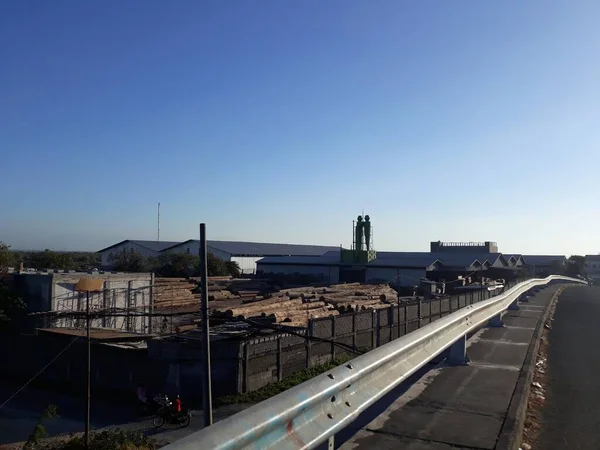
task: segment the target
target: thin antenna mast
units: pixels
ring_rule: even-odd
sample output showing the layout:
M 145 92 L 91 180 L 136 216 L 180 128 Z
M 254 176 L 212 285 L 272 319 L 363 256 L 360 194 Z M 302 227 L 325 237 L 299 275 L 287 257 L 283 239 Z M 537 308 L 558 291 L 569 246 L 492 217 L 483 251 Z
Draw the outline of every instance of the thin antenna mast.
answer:
M 160 202 L 158 202 L 158 208 L 157 225 L 157 241 L 160 241 Z

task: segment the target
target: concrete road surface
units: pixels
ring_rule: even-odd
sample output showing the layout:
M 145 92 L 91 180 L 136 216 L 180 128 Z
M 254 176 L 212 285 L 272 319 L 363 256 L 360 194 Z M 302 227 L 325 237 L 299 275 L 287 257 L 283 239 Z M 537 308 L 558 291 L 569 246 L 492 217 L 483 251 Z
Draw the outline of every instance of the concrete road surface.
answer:
M 560 297 L 549 334 L 548 360 L 546 394 L 546 401 L 542 410 L 542 426 L 540 435 L 533 449 L 557 449 L 598 450 L 600 446 L 600 287 L 573 287 L 566 290 Z

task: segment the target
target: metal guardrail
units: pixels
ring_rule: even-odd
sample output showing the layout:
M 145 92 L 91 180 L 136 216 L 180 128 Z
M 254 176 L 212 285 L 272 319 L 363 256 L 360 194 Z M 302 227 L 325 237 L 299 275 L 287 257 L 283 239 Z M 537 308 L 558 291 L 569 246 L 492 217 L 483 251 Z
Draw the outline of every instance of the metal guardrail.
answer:
M 532 279 L 519 284 L 499 296 L 468 306 L 384 345 L 297 386 L 165 447 L 165 450 L 194 450 L 201 448 L 220 450 L 255 449 L 311 449 L 327 441 L 332 450 L 335 434 L 343 429 L 365 410 L 443 351 L 450 349 L 448 358 L 455 363 L 466 363 L 466 336 L 488 322 L 501 326 L 503 313 L 508 309 L 518 309 L 518 301 L 534 289 L 552 282 L 571 282 L 588 284 L 583 280 L 560 276 L 550 276 L 545 279 Z

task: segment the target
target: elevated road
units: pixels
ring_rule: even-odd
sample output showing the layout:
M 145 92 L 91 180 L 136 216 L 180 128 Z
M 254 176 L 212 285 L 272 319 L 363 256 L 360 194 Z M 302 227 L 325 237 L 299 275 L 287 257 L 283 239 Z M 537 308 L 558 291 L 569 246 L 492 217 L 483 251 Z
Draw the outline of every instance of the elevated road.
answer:
M 469 366 L 441 366 L 426 375 L 395 402 L 382 414 L 370 423 L 361 424 L 356 434 L 340 447 L 345 450 L 390 449 L 430 450 L 471 449 L 491 450 L 505 448 L 507 436 L 513 431 L 515 419 L 515 404 L 520 401 L 517 386 L 532 340 L 542 324 L 541 319 L 550 301 L 561 286 L 554 285 L 539 292 L 526 303 L 521 303 L 519 310 L 506 312 L 503 327 L 484 328 L 469 339 L 467 350 L 470 360 Z
M 548 337 L 547 381 L 545 387 L 546 400 L 541 412 L 541 429 L 537 443 L 533 444 L 534 449 L 560 449 L 597 450 L 600 446 L 600 287 L 571 287 L 560 297 Z

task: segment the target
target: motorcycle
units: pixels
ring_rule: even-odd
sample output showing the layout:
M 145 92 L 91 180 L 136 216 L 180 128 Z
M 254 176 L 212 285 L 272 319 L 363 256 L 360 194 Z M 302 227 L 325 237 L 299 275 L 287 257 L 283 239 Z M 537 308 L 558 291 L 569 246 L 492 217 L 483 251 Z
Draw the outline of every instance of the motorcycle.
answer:
M 155 415 L 160 409 L 162 407 L 169 401 L 167 396 L 164 394 L 158 394 L 153 397 L 151 401 L 143 402 L 138 401 L 140 408 L 140 414 L 144 416 Z
M 155 428 L 161 428 L 165 423 L 172 424 L 177 424 L 181 428 L 187 427 L 190 423 L 193 416 L 186 408 L 182 408 L 182 412 L 176 412 L 173 407 L 171 402 L 167 399 L 166 403 L 157 411 L 156 415 L 153 420 L 153 424 Z

